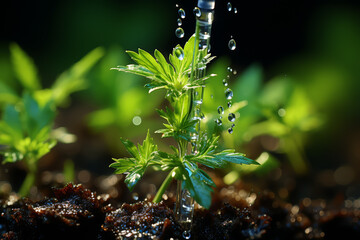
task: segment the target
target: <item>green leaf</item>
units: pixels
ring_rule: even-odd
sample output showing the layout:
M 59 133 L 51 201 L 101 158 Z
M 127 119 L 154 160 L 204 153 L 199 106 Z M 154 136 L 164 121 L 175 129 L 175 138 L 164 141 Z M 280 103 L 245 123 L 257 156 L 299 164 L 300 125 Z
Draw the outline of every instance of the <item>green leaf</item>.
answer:
M 104 48 L 98 47 L 90 52 L 86 55 L 79 61 L 73 65 L 70 69 L 64 72 L 57 78 L 55 82 L 51 88 L 52 92 L 52 96 L 57 106 L 58 105 L 64 105 L 68 101 L 69 95 L 77 91 L 84 90 L 87 86 L 86 75 L 91 69 L 99 60 L 99 59 L 103 57 L 104 53 Z
M 128 172 L 129 173 L 126 177 L 125 182 L 130 190 L 131 191 L 139 180 L 140 180 L 149 165 L 158 163 L 158 159 L 156 158 L 157 150 L 157 146 L 153 143 L 153 139 L 150 137 L 149 130 L 145 139 L 142 145 L 138 144 L 137 148 L 131 141 L 127 140 L 121 140 L 129 153 L 131 154 L 132 158 L 128 158 L 112 159 L 116 162 L 109 166 L 115 168 L 115 173 L 119 174 Z
M 11 45 L 10 43 L 10 50 L 12 63 L 14 67 L 15 73 L 18 79 L 21 83 L 25 89 L 32 91 L 36 90 L 41 88 L 41 86 L 38 76 L 37 70 L 33 61 L 16 43 L 12 43 Z

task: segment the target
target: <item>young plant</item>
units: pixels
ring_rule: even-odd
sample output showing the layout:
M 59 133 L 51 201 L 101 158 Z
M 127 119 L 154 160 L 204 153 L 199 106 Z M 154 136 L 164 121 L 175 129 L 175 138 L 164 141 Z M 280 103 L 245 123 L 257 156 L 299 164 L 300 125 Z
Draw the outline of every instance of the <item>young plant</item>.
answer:
M 19 191 L 20 196 L 26 196 L 33 185 L 35 181 L 38 160 L 51 150 L 56 144 L 56 139 L 51 135 L 51 131 L 55 114 L 54 106 L 52 101 L 47 102 L 44 106 L 40 106 L 37 101 L 28 94 L 25 94 L 21 102 L 15 105 L 6 105 L 0 124 L 0 143 L 4 146 L 1 150 L 4 157 L 3 163 L 13 163 L 19 161 L 23 161 L 28 173 Z
M 169 56 L 170 64 L 159 51 L 155 50 L 154 57 L 140 48 L 137 52 L 126 51 L 137 64 L 116 67 L 115 70 L 141 75 L 151 80 L 145 87 L 149 89 L 149 93 L 161 89 L 167 91 L 165 96 L 171 107 L 167 107 L 163 110 L 157 110 L 161 117 L 166 120 L 165 128 L 155 131 L 161 133 L 163 138 L 171 137 L 175 139 L 177 147 L 171 146 L 173 153 L 159 151 L 148 131 L 147 136 L 142 145 L 135 146 L 131 141 L 122 139 L 123 143 L 130 154 L 131 158 L 124 158 L 114 159 L 115 162 L 110 165 L 118 174 L 127 173 L 125 182 L 131 191 L 144 174 L 148 167 L 155 166 L 163 171 L 169 171 L 168 175 L 162 184 L 153 200 L 154 202 L 158 202 L 173 179 L 181 180 L 183 188 L 188 190 L 195 200 L 205 208 L 209 208 L 211 204 L 211 193 L 215 184 L 206 172 L 199 168 L 199 164 L 212 168 L 224 167 L 227 163 L 248 164 L 258 164 L 257 162 L 247 158 L 231 149 L 220 150 L 217 145 L 219 137 L 214 135 L 209 136 L 205 133 L 197 133 L 197 125 L 200 120 L 192 115 L 192 107 L 193 89 L 204 87 L 210 76 L 199 78 L 194 78 L 194 70 L 207 65 L 213 58 L 204 50 L 199 50 L 193 46 L 198 46 L 198 42 L 193 35 L 183 48 L 178 44 Z M 200 140 L 197 144 L 196 149 L 192 154 L 188 154 L 188 147 L 194 133 L 199 135 Z

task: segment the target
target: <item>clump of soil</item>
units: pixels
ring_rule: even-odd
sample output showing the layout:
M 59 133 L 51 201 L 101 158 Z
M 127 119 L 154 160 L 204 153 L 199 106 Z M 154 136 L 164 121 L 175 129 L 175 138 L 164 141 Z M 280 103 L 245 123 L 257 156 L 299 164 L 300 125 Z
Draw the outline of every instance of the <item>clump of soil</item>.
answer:
M 107 197 L 101 197 L 79 185 L 68 184 L 63 189 L 53 189 L 53 197 L 36 202 L 24 199 L 13 202 L 9 200 L 1 201 L 0 212 L 0 239 L 126 239 L 182 239 L 183 228 L 176 222 L 172 209 L 175 200 L 171 197 L 157 205 L 148 201 L 143 201 L 132 204 L 124 204 L 117 209 L 109 204 Z M 307 198 L 301 201 L 299 205 L 293 205 L 279 200 L 270 192 L 253 193 L 237 189 L 231 188 L 224 188 L 214 195 L 212 208 L 208 210 L 197 207 L 194 214 L 193 226 L 191 232 L 191 239 L 293 239 L 360 239 L 360 210 L 355 208 L 334 208 L 325 205 L 323 201 L 315 201 Z

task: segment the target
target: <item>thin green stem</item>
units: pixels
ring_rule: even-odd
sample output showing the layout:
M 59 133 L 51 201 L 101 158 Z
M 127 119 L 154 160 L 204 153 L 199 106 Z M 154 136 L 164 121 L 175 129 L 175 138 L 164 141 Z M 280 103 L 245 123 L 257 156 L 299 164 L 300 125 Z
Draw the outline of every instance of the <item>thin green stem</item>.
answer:
M 18 193 L 20 196 L 24 197 L 28 195 L 32 186 L 34 185 L 36 177 L 36 170 L 31 168 L 30 167 L 29 171 L 26 176 Z
M 157 203 L 161 201 L 163 195 L 170 184 L 175 175 L 176 171 L 175 167 L 167 176 L 166 178 L 160 187 L 155 196 L 153 200 L 154 203 Z

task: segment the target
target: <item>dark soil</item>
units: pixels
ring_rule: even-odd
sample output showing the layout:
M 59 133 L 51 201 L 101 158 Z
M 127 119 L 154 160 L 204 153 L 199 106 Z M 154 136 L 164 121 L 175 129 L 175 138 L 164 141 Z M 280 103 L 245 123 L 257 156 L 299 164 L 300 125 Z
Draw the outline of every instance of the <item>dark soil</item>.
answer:
M 172 210 L 174 203 L 171 197 L 158 204 L 145 201 L 129 204 L 124 204 L 117 209 L 108 203 L 109 199 L 105 195 L 101 197 L 80 185 L 70 184 L 61 189 L 53 189 L 52 197 L 36 202 L 25 199 L 14 201 L 10 195 L 7 200 L 2 200 L 0 210 L 0 233 L 1 239 L 183 239 L 181 226 L 176 222 Z M 191 239 L 306 239 L 360 239 L 360 210 L 355 208 L 333 208 L 322 201 L 315 201 L 307 198 L 301 201 L 299 205 L 293 205 L 276 199 L 273 193 L 265 191 L 257 194 L 231 188 L 224 188 L 218 193 L 214 195 L 212 208 L 208 210 L 198 207 L 195 211 Z

